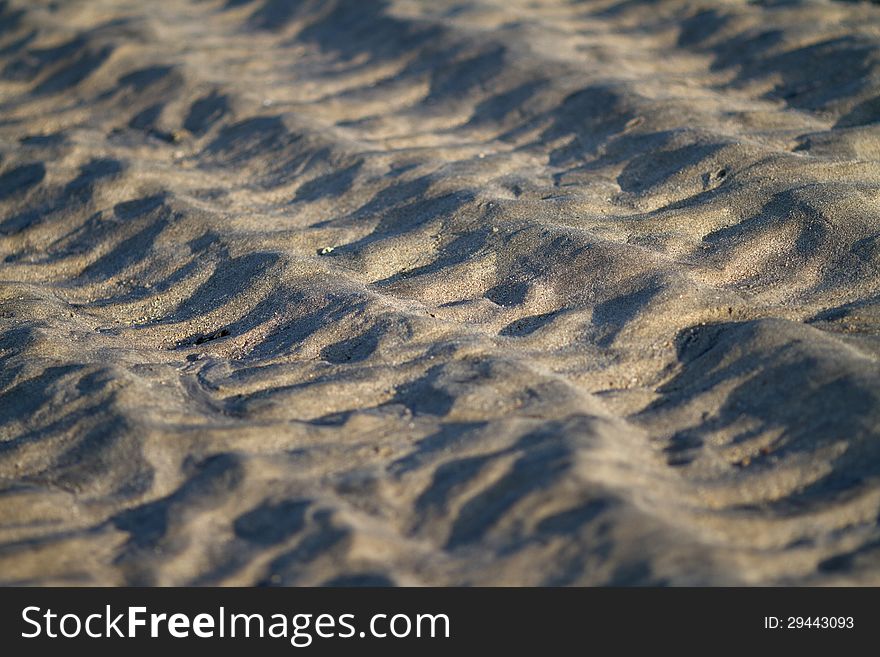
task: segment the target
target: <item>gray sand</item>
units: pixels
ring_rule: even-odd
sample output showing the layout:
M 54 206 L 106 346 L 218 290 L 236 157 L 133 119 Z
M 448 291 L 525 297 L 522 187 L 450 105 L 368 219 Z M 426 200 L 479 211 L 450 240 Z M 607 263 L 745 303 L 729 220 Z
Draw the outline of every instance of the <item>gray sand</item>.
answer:
M 12 0 L 0 4 L 0 584 L 526 584 L 880 584 L 880 8 L 869 3 L 705 1 L 318 0 Z

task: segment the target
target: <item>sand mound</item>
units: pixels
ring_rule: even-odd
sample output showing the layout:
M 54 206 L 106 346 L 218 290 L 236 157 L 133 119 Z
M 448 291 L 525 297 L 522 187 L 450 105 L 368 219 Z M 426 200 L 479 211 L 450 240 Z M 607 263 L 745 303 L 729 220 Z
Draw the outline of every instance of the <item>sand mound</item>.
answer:
M 880 584 L 880 6 L 838 2 L 472 0 L 464 3 L 361 0 L 12 0 L 0 4 L 0 581 L 7 584 Z

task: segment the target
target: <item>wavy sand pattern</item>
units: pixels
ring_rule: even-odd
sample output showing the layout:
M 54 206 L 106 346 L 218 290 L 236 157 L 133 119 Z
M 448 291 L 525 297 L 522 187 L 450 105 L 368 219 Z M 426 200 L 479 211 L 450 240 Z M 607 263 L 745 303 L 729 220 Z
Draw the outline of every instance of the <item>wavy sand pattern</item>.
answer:
M 122 0 L 11 0 L 0 4 L 0 582 L 8 584 L 400 584 L 880 584 L 880 8 L 867 3 L 706 1 Z

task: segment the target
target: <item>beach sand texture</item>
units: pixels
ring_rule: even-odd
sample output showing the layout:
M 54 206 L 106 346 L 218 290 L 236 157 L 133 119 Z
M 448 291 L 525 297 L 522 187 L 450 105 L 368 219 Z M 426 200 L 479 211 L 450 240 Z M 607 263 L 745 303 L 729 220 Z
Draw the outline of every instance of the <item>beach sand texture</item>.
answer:
M 437 0 L 11 0 L 0 3 L 0 584 L 201 585 L 653 585 L 880 584 L 880 6 L 849 2 Z

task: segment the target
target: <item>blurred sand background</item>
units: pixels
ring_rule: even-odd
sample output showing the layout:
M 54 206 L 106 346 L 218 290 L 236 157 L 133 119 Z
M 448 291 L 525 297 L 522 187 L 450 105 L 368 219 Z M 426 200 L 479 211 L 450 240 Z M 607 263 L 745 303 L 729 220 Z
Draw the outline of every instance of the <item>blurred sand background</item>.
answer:
M 433 585 L 880 584 L 880 7 L 865 2 L 705 0 L 424 0 L 10 0 L 0 3 L 0 584 L 292 585 L 355 584 Z

